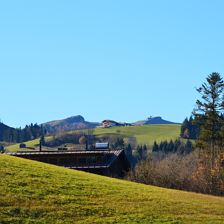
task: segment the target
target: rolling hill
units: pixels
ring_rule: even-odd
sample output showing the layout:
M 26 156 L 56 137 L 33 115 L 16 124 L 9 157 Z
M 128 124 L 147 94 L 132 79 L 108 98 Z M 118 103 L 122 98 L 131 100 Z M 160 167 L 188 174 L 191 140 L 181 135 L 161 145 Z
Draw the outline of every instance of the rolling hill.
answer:
M 134 183 L 126 181 L 104 177 L 37 162 L 4 155 L 0 155 L 0 223 L 51 223 L 55 224 L 60 223 L 75 223 L 79 224 L 106 223 L 174 223 L 211 223 L 215 224 L 224 222 L 224 198 L 166 189 Z
M 14 144 L 7 146 L 6 147 L 7 151 L 14 152 L 21 150 L 31 150 L 28 148 L 33 148 L 38 147 L 40 139 L 39 138 L 25 142 L 27 148 L 20 149 L 20 143 Z M 52 137 L 50 136 L 49 136 L 45 137 L 45 139 L 46 141 L 52 139 Z
M 56 120 L 48 122 L 42 124 L 45 129 L 46 129 L 48 133 L 52 134 L 57 133 L 63 131 L 71 131 L 85 129 L 92 129 L 98 127 L 96 126 L 100 126 L 100 123 L 96 122 L 91 122 L 85 121 L 84 117 L 80 116 L 82 115 L 76 115 L 78 116 L 74 116 L 67 118 L 59 120 Z M 164 124 L 162 125 L 173 124 L 179 124 L 174 122 L 173 122 L 162 119 L 163 118 L 159 116 L 157 117 L 150 117 L 146 120 L 138 121 L 134 123 L 131 124 L 135 126 L 147 125 Z M 122 123 L 121 123 L 114 121 L 116 123 L 121 125 L 116 125 L 119 126 L 127 126 L 124 124 L 128 124 L 126 122 Z
M 178 138 L 180 134 L 180 125 L 174 124 L 167 124 L 165 125 L 154 125 L 134 126 L 121 127 L 105 128 L 98 128 L 94 129 L 93 134 L 97 136 L 117 136 L 117 137 L 121 136 L 128 139 L 129 138 L 135 138 L 138 145 L 139 144 L 145 144 L 149 146 L 151 146 L 154 142 L 155 141 L 159 142 L 163 140 L 169 140 L 173 139 L 174 140 Z

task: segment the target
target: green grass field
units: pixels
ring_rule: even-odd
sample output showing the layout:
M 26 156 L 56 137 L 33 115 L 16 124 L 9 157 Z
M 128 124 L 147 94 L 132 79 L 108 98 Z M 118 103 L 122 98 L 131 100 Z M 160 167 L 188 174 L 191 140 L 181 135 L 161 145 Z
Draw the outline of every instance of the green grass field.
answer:
M 97 136 L 103 136 L 114 135 L 126 137 L 126 138 L 131 137 L 135 137 L 137 142 L 137 144 L 145 144 L 149 146 L 151 146 L 154 142 L 155 141 L 159 142 L 163 140 L 169 140 L 173 139 L 174 140 L 178 138 L 180 134 L 180 125 L 145 125 L 143 126 L 132 126 L 122 127 L 104 128 L 100 128 L 94 129 L 93 133 Z
M 126 181 L 99 176 L 87 173 L 67 169 L 46 164 L 13 157 L 6 155 L 0 155 L 0 223 L 41 223 L 53 223 L 51 224 L 64 223 L 90 224 L 97 223 L 139 223 L 143 224 L 154 223 L 213 223 L 224 223 L 224 198 L 198 194 L 166 189 L 134 183 Z
M 14 152 L 21 150 L 26 151 L 30 149 L 25 148 L 24 149 L 20 149 L 20 143 L 18 144 L 14 144 L 6 147 L 7 151 Z M 29 147 L 33 148 L 38 147 L 39 143 L 39 139 L 40 141 L 39 137 L 38 139 L 36 139 L 29 141 L 25 142 L 26 146 Z M 45 139 L 46 141 L 52 138 L 51 136 L 47 136 L 49 137 L 45 137 Z
M 14 152 L 20 150 L 29 150 L 27 149 L 20 149 L 19 147 L 20 143 L 18 144 L 11 145 L 5 148 L 8 150 Z M 37 139 L 25 142 L 26 146 L 29 147 L 34 147 L 38 145 L 39 143 L 39 138 Z

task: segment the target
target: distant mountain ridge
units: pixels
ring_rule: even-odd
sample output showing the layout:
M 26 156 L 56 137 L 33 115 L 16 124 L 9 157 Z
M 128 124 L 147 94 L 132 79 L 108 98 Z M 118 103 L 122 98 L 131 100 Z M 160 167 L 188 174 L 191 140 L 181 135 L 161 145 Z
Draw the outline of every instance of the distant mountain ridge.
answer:
M 84 117 L 80 115 L 76 115 L 78 116 L 74 116 L 67 118 L 59 120 L 55 120 L 48 122 L 42 124 L 45 129 L 46 129 L 48 133 L 52 134 L 54 133 L 58 133 L 62 131 L 68 131 L 86 129 L 90 129 L 95 128 L 100 126 L 103 127 L 102 125 L 106 120 L 101 123 L 95 122 L 91 122 L 85 121 Z M 160 124 L 179 124 L 174 122 L 173 122 L 162 119 L 162 117 L 158 116 L 156 117 L 149 117 L 148 119 L 140 121 L 135 122 L 129 125 L 136 125 L 134 126 L 141 125 Z M 114 121 L 112 121 L 122 126 L 126 126 L 125 123 L 118 123 Z
M 78 116 L 73 116 L 65 119 L 57 120 L 52 121 L 45 123 L 42 124 L 45 129 L 46 129 L 48 133 L 57 133 L 63 131 L 68 131 L 84 129 L 94 128 L 100 125 L 100 123 L 96 122 L 91 122 L 85 121 L 84 117 L 80 116 L 82 115 L 76 115 Z

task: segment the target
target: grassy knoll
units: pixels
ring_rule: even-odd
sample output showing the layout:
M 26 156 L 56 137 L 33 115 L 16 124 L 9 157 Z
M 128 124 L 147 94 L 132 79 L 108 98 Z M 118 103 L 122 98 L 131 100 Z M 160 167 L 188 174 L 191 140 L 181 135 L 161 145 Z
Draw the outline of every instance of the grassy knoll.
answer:
M 159 142 L 163 140 L 169 140 L 173 139 L 174 140 L 179 137 L 180 133 L 180 125 L 143 125 L 145 126 L 116 127 L 110 128 L 104 129 L 106 128 L 100 128 L 94 129 L 94 134 L 98 136 L 103 136 L 114 135 L 126 137 L 135 137 L 138 144 L 147 144 L 148 146 L 152 145 L 155 140 Z
M 14 152 L 20 150 L 29 150 L 27 149 L 20 149 L 19 147 L 20 143 L 18 144 L 11 145 L 5 148 L 8 150 Z M 26 146 L 29 147 L 34 147 L 38 145 L 39 143 L 39 138 L 37 139 L 25 142 Z
M 101 223 L 169 223 L 224 223 L 224 198 L 166 189 L 118 180 L 77 171 L 69 170 L 64 168 L 4 155 L 0 155 L 0 223 L 68 223 L 86 224 Z
M 21 144 L 19 142 L 18 144 L 14 144 L 6 147 L 7 150 L 13 152 L 15 152 L 20 150 L 27 151 L 25 150 L 29 150 L 31 149 L 23 148 L 25 149 L 20 149 L 19 145 Z M 34 148 L 38 146 L 39 144 L 40 138 L 36 139 L 30 141 L 24 142 L 28 148 L 29 147 Z M 52 138 L 51 136 L 47 136 L 49 137 L 45 137 L 45 139 L 46 141 Z

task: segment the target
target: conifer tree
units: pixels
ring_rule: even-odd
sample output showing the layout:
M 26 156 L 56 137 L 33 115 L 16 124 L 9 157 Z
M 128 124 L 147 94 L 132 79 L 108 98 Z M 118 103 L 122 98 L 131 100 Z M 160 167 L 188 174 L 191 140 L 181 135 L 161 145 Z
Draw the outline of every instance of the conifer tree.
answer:
M 152 150 L 152 152 L 158 152 L 159 150 L 159 146 L 155 140 Z
M 196 101 L 197 108 L 196 106 L 194 113 L 197 122 L 201 124 L 201 129 L 199 137 L 199 139 L 209 144 L 212 150 L 213 149 L 214 151 L 214 147 L 220 139 L 221 121 L 221 114 L 223 107 L 224 103 L 223 98 L 224 82 L 222 78 L 219 73 L 211 73 L 207 78 L 205 83 L 203 83 L 201 87 L 197 89 L 198 93 L 201 95 L 201 99 Z

